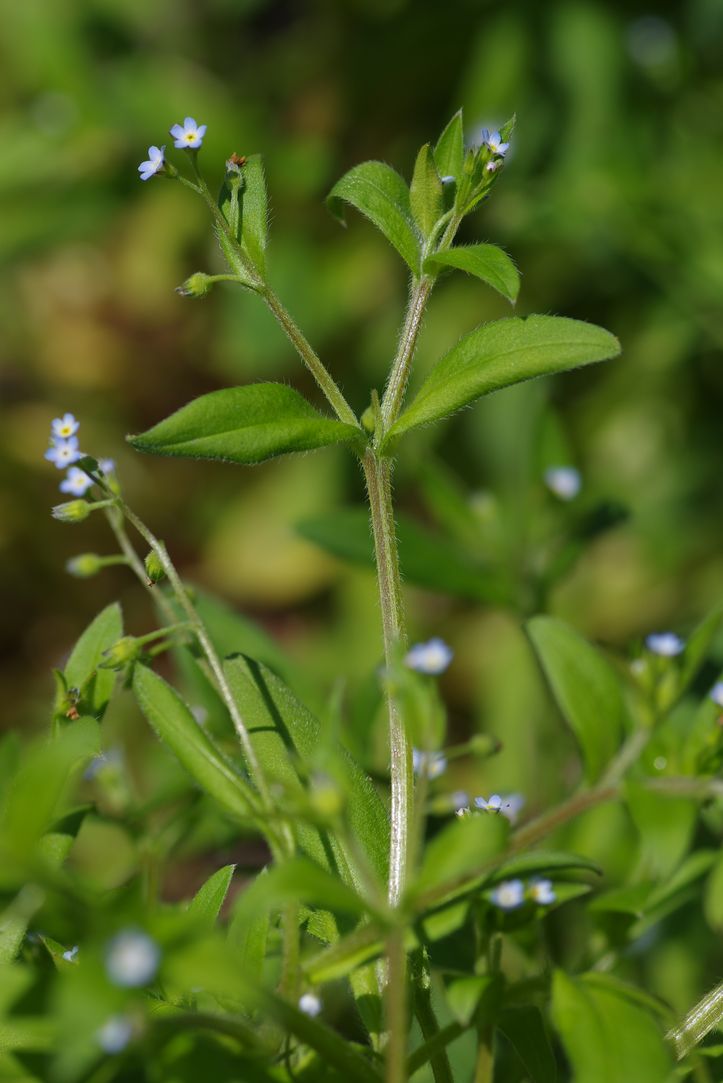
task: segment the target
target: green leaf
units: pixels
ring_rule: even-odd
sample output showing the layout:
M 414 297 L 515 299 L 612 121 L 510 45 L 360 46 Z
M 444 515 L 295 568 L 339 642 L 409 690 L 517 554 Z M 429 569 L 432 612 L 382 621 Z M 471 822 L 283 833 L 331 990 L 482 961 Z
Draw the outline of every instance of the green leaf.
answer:
M 420 271 L 420 244 L 411 209 L 409 189 L 401 176 L 389 166 L 381 162 L 371 161 L 355 166 L 336 183 L 327 197 L 327 204 L 332 214 L 345 224 L 343 203 L 349 203 L 373 222 L 397 250 L 416 276 Z
M 441 134 L 434 149 L 434 160 L 440 177 L 453 176 L 458 183 L 462 174 L 464 158 L 463 114 L 461 108 L 453 116 Z
M 555 851 L 531 851 L 531 852 L 515 855 L 504 861 L 494 873 L 489 875 L 487 882 L 491 884 L 508 879 L 545 875 L 552 876 L 565 872 L 578 871 L 591 872 L 602 876 L 602 870 L 598 864 L 584 856 Z
M 261 156 L 257 154 L 248 157 L 242 168 L 243 186 L 240 192 L 241 242 L 251 260 L 261 275 L 265 277 L 266 267 L 266 250 L 268 231 L 268 204 L 265 178 Z
M 222 808 L 236 818 L 245 819 L 253 817 L 256 806 L 255 795 L 233 764 L 227 760 L 196 721 L 189 709 L 175 690 L 148 667 L 137 665 L 133 677 L 133 690 L 140 706 L 150 725 L 204 791 L 217 801 Z
M 116 679 L 116 672 L 98 669 L 104 652 L 120 639 L 123 633 L 122 615 L 119 603 L 113 603 L 100 612 L 82 634 L 75 645 L 63 671 L 67 689 L 74 688 L 80 690 L 79 712 L 97 718 L 101 717 L 110 699 Z
M 162 455 L 238 463 L 246 465 L 258 463 L 278 455 L 360 440 L 360 432 L 356 427 L 324 417 L 293 389 L 284 385 L 271 383 L 224 389 L 204 395 L 187 404 L 143 434 L 127 437 L 130 444 L 139 451 Z
M 474 563 L 463 550 L 445 538 L 434 535 L 407 517 L 400 515 L 397 519 L 397 536 L 402 574 L 406 581 L 428 589 L 478 601 L 505 604 L 510 598 L 511 589 L 499 572 Z M 331 513 L 303 520 L 295 527 L 301 535 L 337 557 L 374 569 L 375 561 L 367 511 L 362 508 L 340 508 Z
M 589 780 L 597 779 L 619 745 L 625 711 L 622 692 L 615 672 L 599 652 L 563 621 L 549 617 L 537 617 L 528 622 L 527 630 L 553 694 L 562 713 L 576 737 L 584 758 L 586 773 Z
M 437 171 L 429 144 L 425 144 L 420 150 L 416 160 L 410 190 L 410 204 L 413 216 L 420 230 L 425 237 L 430 235 L 436 223 L 443 213 L 443 187 Z
M 698 813 L 698 803 L 693 799 L 656 793 L 642 785 L 627 783 L 626 788 L 626 799 L 629 812 L 639 832 L 641 861 L 638 872 L 641 877 L 665 880 L 673 873 L 689 849 Z
M 269 911 L 265 909 L 255 913 L 249 914 L 243 905 L 243 893 L 236 898 L 228 931 L 228 941 L 237 958 L 241 971 L 253 981 L 260 981 L 263 975 L 263 968 L 266 955 L 270 921 Z M 263 868 L 256 878 L 254 885 L 264 879 L 269 871 Z
M 672 1064 L 657 1025 L 646 1011 L 610 988 L 603 988 L 585 978 L 573 979 L 558 970 L 553 979 L 552 1018 L 572 1066 L 575 1083 L 632 1083 L 667 1083 L 671 1078 Z
M 455 1019 L 465 1027 L 469 1026 L 484 995 L 492 985 L 499 986 L 499 978 L 492 975 L 468 975 L 451 981 L 446 990 L 446 997 L 451 1011 Z
M 235 916 L 238 922 L 255 920 L 259 914 L 281 908 L 286 902 L 296 902 L 326 910 L 361 916 L 367 912 L 367 907 L 363 900 L 337 877 L 307 858 L 300 857 L 287 860 L 267 870 L 265 875 L 257 877 L 253 884 L 244 890 L 235 909 Z
M 660 708 L 664 711 L 670 710 L 688 688 L 703 664 L 717 635 L 723 621 L 723 606 L 717 605 L 700 623 L 695 629 L 688 640 L 680 659 L 679 669 L 668 687 L 664 688 L 660 698 Z
M 464 337 L 432 370 L 412 403 L 390 430 L 385 447 L 406 431 L 443 418 L 483 395 L 531 378 L 560 372 L 615 356 L 620 350 L 618 339 L 598 326 L 572 319 L 540 315 L 496 321 L 482 326 Z
M 499 1018 L 498 1026 L 512 1045 L 521 1061 L 531 1083 L 556 1083 L 558 1076 L 556 1063 L 546 1026 L 539 1008 L 532 1006 L 506 1009 Z
M 204 925 L 213 928 L 227 894 L 236 866 L 232 864 L 218 869 L 200 888 L 189 904 L 187 912 Z
M 519 272 L 510 257 L 500 248 L 491 244 L 478 244 L 478 245 L 455 247 L 435 254 L 425 259 L 424 270 L 434 271 L 444 267 L 448 267 L 462 270 L 484 281 L 512 303 L 516 300 L 520 285 Z
M 477 870 L 489 859 L 501 851 L 508 833 L 509 825 L 503 817 L 491 815 L 474 815 L 455 819 L 435 835 L 426 846 L 419 872 L 412 886 L 412 896 L 418 896 L 439 888 L 449 881 L 453 883 Z

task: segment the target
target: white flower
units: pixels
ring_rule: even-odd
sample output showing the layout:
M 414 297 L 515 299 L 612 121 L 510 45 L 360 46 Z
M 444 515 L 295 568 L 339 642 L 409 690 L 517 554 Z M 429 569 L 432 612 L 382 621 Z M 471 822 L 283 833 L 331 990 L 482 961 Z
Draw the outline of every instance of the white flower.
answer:
M 443 774 L 447 767 L 447 760 L 443 753 L 439 752 L 428 752 L 416 749 L 413 749 L 413 771 L 419 777 L 423 776 L 430 780 L 438 778 Z
M 165 162 L 165 147 L 150 146 L 148 149 L 148 160 L 141 162 L 138 168 L 141 180 L 146 181 L 163 169 Z
M 115 1015 L 108 1018 L 102 1026 L 96 1033 L 96 1038 L 102 1050 L 109 1054 L 118 1054 L 128 1045 L 133 1033 L 133 1026 L 128 1018 L 120 1015 Z
M 72 466 L 68 471 L 65 480 L 60 483 L 60 491 L 77 496 L 83 496 L 93 484 L 92 480 L 82 469 Z
M 709 695 L 712 701 L 721 708 L 723 708 L 723 680 L 717 682 L 710 691 Z
M 492 902 L 501 909 L 508 910 L 517 908 L 523 904 L 524 900 L 524 886 L 521 880 L 516 879 L 509 881 L 505 881 L 499 884 L 493 891 L 491 895 Z
M 683 640 L 675 634 L 671 632 L 666 632 L 662 633 L 655 633 L 648 635 L 645 642 L 649 651 L 654 654 L 665 657 L 673 657 L 681 653 L 685 649 L 685 644 Z
M 547 469 L 544 474 L 544 481 L 549 490 L 562 500 L 569 501 L 577 496 L 581 488 L 581 477 L 579 471 L 570 466 L 558 466 Z
M 76 462 L 83 457 L 83 453 L 79 449 L 79 445 L 77 437 L 73 435 L 66 439 L 56 438 L 44 454 L 45 459 L 53 463 L 57 468 L 61 470 Z
M 509 142 L 502 142 L 500 132 L 496 130 L 490 131 L 482 129 L 482 141 L 490 150 L 494 154 L 503 158 L 509 147 Z
M 549 905 L 556 901 L 556 896 L 550 880 L 541 878 L 531 880 L 528 891 L 530 896 L 534 901 L 540 905 Z
M 174 146 L 177 148 L 183 148 L 196 149 L 200 147 L 207 129 L 207 125 L 197 125 L 195 119 L 190 117 L 186 117 L 182 126 L 178 124 L 173 125 L 169 132 L 174 139 Z
M 105 957 L 106 970 L 111 981 L 116 985 L 131 988 L 147 985 L 154 977 L 158 969 L 161 955 L 159 947 L 151 937 L 138 930 L 128 929 L 117 934 L 108 944 Z
M 62 418 L 53 419 L 51 426 L 52 437 L 65 440 L 75 435 L 79 427 L 79 423 L 71 413 L 65 413 Z
M 439 675 L 447 669 L 453 657 L 453 652 L 441 638 L 435 637 L 424 643 L 420 643 L 412 646 L 406 655 L 405 662 L 408 667 L 418 672 L 429 675 Z
M 319 997 L 312 993 L 308 992 L 300 997 L 298 1004 L 299 1010 L 305 1014 L 313 1018 L 319 1015 L 322 1009 L 322 1003 Z

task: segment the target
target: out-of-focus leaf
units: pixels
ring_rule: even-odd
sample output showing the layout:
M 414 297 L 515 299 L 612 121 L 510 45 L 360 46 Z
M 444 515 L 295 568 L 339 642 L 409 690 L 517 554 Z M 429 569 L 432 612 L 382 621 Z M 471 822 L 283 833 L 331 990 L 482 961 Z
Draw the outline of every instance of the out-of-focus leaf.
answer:
M 458 183 L 462 173 L 464 158 L 463 110 L 459 109 L 453 116 L 441 134 L 434 149 L 434 158 L 437 169 L 441 177 L 452 176 Z
M 264 962 L 266 956 L 270 919 L 270 912 L 266 909 L 250 914 L 242 904 L 243 894 L 237 897 L 228 930 L 228 940 L 242 970 L 252 981 L 261 981 Z M 269 873 L 265 868 L 258 875 L 254 883 L 258 883 Z
M 510 590 L 499 573 L 482 566 L 477 566 L 454 544 L 429 532 L 405 516 L 397 516 L 397 534 L 402 574 L 406 581 L 425 588 L 479 601 L 503 604 L 510 599 Z M 301 535 L 340 558 L 372 568 L 374 567 L 374 555 L 367 513 L 363 508 L 345 508 L 330 514 L 303 520 L 296 526 Z
M 665 690 L 667 694 L 660 705 L 661 709 L 665 711 L 669 710 L 688 688 L 703 664 L 723 621 L 723 605 L 717 605 L 694 630 L 687 642 L 681 658 L 676 680 Z
M 516 301 L 520 285 L 519 272 L 510 257 L 499 247 L 489 244 L 454 247 L 432 255 L 425 260 L 424 269 L 437 270 L 441 268 L 453 268 L 461 270 L 484 281 L 512 303 Z
M 354 426 L 330 419 L 317 412 L 300 394 L 285 384 L 262 383 L 215 391 L 197 398 L 142 434 L 128 437 L 129 443 L 137 450 L 148 453 L 251 465 L 279 455 L 332 445 L 354 443 L 360 440 L 360 431 Z
M 704 911 L 707 920 L 712 929 L 719 933 L 723 931 L 723 851 L 720 852 L 713 866 L 705 888 L 704 901 Z
M 620 351 L 619 342 L 612 334 L 595 325 L 566 318 L 536 315 L 525 318 L 506 319 L 486 324 L 467 335 L 436 364 L 409 406 L 390 430 L 385 446 L 389 448 L 397 438 L 409 430 L 438 420 L 471 403 L 481 396 L 528 379 L 557 373 L 616 356 Z
M 491 986 L 499 984 L 493 975 L 471 975 L 452 980 L 446 990 L 446 998 L 453 1015 L 457 1021 L 465 1027 L 469 1025 L 475 1014 L 482 998 Z
M 225 811 L 238 818 L 245 819 L 252 817 L 257 806 L 254 793 L 235 767 L 226 759 L 197 722 L 177 692 L 149 668 L 139 665 L 134 668 L 133 689 L 140 706 L 150 725 L 204 791 L 210 795 Z
M 653 887 L 646 900 L 644 914 L 631 929 L 631 937 L 641 936 L 651 927 L 692 899 L 699 898 L 700 888 L 697 882 L 706 875 L 715 862 L 717 855 L 716 851 L 699 849 L 687 857 L 672 875 Z
M 52 1049 L 54 1043 L 57 1039 L 55 1020 L 50 1017 L 13 1017 L 0 1020 L 0 1052 L 45 1052 Z
M 515 855 L 504 861 L 487 879 L 487 883 L 495 883 L 503 880 L 521 877 L 545 875 L 553 876 L 560 873 L 574 871 L 586 871 L 602 875 L 602 869 L 593 861 L 583 856 L 555 851 L 533 851 Z
M 690 798 L 674 797 L 656 793 L 640 785 L 629 783 L 626 788 L 627 807 L 639 831 L 642 867 L 641 875 L 665 881 L 679 864 L 689 849 L 697 816 L 698 803 Z
M 504 844 L 509 826 L 502 816 L 479 816 L 456 818 L 431 839 L 426 847 L 418 875 L 410 889 L 414 897 L 439 889 L 448 882 L 453 883 L 473 873 L 483 865 L 487 859 L 499 853 Z
M 326 910 L 361 916 L 367 912 L 367 906 L 361 898 L 338 878 L 308 859 L 300 857 L 281 862 L 268 870 L 242 893 L 235 909 L 235 921 L 251 921 L 264 911 L 280 908 L 288 902 L 310 905 Z
M 574 980 L 561 971 L 556 971 L 553 980 L 552 1018 L 572 1066 L 576 1083 L 632 1083 L 668 1083 L 672 1078 L 672 1063 L 658 1027 L 648 1012 L 611 989 L 599 987 L 584 976 Z
M 411 209 L 409 190 L 403 178 L 389 166 L 382 162 L 370 161 L 353 167 L 333 187 L 327 198 L 327 204 L 330 210 L 341 222 L 345 222 L 343 203 L 349 203 L 371 220 L 397 250 L 415 275 L 419 273 L 420 255 L 420 244 Z
M 76 688 L 80 693 L 78 712 L 101 718 L 111 696 L 116 678 L 116 672 L 98 668 L 104 652 L 120 639 L 123 633 L 122 615 L 119 603 L 113 603 L 99 613 L 81 635 L 72 651 L 63 671 L 67 689 Z
M 558 1076 L 556 1063 L 550 1040 L 544 1020 L 539 1008 L 532 1006 L 506 1009 L 501 1015 L 498 1021 L 498 1026 L 510 1042 L 525 1068 L 530 1083 L 556 1083 Z
M 528 623 L 527 630 L 559 708 L 575 735 L 582 751 L 588 780 L 596 780 L 618 747 L 622 731 L 624 712 L 622 692 L 614 670 L 590 644 L 561 620 L 549 617 L 535 617 Z
M 189 904 L 188 913 L 198 920 L 202 924 L 212 928 L 217 920 L 228 891 L 236 866 L 228 865 L 217 870 L 199 889 Z
M 410 190 L 410 204 L 413 216 L 423 235 L 428 236 L 443 212 L 443 188 L 437 171 L 429 144 L 425 144 L 420 150 L 416 160 Z

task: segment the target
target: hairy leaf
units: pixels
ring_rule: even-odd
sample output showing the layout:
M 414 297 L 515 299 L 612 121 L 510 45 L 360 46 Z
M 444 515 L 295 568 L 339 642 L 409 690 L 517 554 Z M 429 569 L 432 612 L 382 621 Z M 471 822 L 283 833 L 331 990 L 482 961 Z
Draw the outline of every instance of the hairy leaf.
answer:
M 442 177 L 453 176 L 458 183 L 462 173 L 464 158 L 463 117 L 461 108 L 453 116 L 441 134 L 434 149 L 434 159 L 439 175 Z
M 425 144 L 420 150 L 416 160 L 410 190 L 410 205 L 415 220 L 424 237 L 428 236 L 443 212 L 443 188 L 437 171 L 429 144 Z
M 420 271 L 420 244 L 411 209 L 409 190 L 404 179 L 389 166 L 381 162 L 371 161 L 355 166 L 336 183 L 327 197 L 327 204 L 330 210 L 341 222 L 345 222 L 343 203 L 349 203 L 372 221 L 397 250 L 415 275 Z
M 435 271 L 446 267 L 462 270 L 484 281 L 512 303 L 516 300 L 520 285 L 519 272 L 510 257 L 500 248 L 491 244 L 480 244 L 468 246 L 455 247 L 430 256 L 425 260 L 424 269 Z
M 232 864 L 219 869 L 204 883 L 190 902 L 188 908 L 188 913 L 210 928 L 214 926 L 226 897 L 236 866 Z
M 116 679 L 116 673 L 110 670 L 98 668 L 104 654 L 123 634 L 122 614 L 118 603 L 112 603 L 99 613 L 81 635 L 72 651 L 63 671 L 67 689 L 76 688 L 80 693 L 78 708 L 80 712 L 97 718 L 101 717 L 110 699 Z

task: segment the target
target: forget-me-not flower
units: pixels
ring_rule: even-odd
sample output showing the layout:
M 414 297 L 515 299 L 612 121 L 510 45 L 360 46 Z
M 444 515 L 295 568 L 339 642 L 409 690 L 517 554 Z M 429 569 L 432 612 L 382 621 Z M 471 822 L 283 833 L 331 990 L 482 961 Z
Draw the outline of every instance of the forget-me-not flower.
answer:
M 174 146 L 177 148 L 195 149 L 200 148 L 207 129 L 207 125 L 197 125 L 195 119 L 190 117 L 186 117 L 182 126 L 179 124 L 174 124 L 170 130 L 170 134 L 174 139 Z
M 508 795 L 492 794 L 488 800 L 482 797 L 475 798 L 475 806 L 479 809 L 486 811 L 496 812 L 505 817 L 510 823 L 514 824 L 517 820 L 520 811 L 525 801 L 524 797 L 519 794 L 513 793 Z
M 77 437 L 73 435 L 66 439 L 62 438 L 55 438 L 52 444 L 45 453 L 45 459 L 53 463 L 57 468 L 62 470 L 81 459 L 83 455 L 79 448 L 79 443 Z
M 662 633 L 653 633 L 647 636 L 645 642 L 649 651 L 654 654 L 665 657 L 674 657 L 681 653 L 685 649 L 685 644 L 683 640 L 675 634 L 671 632 L 666 632 Z
M 504 157 L 509 147 L 509 142 L 502 142 L 499 130 L 490 131 L 487 129 L 482 129 L 482 143 L 488 147 L 493 154 Z
M 579 471 L 570 466 L 556 466 L 545 470 L 544 479 L 547 488 L 561 500 L 569 501 L 575 498 L 580 491 L 582 482 Z
M 101 471 L 105 476 L 115 472 L 116 465 L 114 460 L 109 458 L 103 458 L 97 461 Z
M 148 149 L 148 160 L 142 162 L 138 167 L 141 180 L 146 181 L 163 169 L 165 162 L 165 146 L 160 147 L 152 145 Z
M 134 988 L 146 985 L 153 979 L 158 969 L 161 955 L 159 947 L 150 936 L 140 930 L 128 929 L 117 934 L 109 943 L 106 950 L 105 961 L 106 970 L 111 981 L 118 986 Z
M 322 1009 L 322 1003 L 319 997 L 309 991 L 301 996 L 298 1002 L 298 1007 L 301 1012 L 313 1018 L 319 1015 Z
M 66 440 L 78 433 L 79 423 L 72 413 L 67 412 L 60 418 L 53 419 L 51 426 L 51 431 L 52 437 L 61 440 Z
M 109 1054 L 117 1054 L 123 1051 L 131 1040 L 133 1033 L 133 1027 L 131 1022 L 127 1017 L 120 1015 L 115 1015 L 108 1018 L 96 1033 L 96 1038 L 102 1050 Z
M 491 895 L 491 901 L 498 907 L 505 910 L 510 910 L 515 909 L 522 905 L 524 901 L 524 886 L 521 880 L 515 879 L 516 880 L 504 881 L 497 886 L 493 891 Z
M 723 708 L 723 680 L 717 682 L 710 691 L 709 695 L 711 700 L 719 707 Z
M 65 479 L 61 482 L 59 487 L 62 492 L 77 496 L 83 496 L 93 484 L 92 480 L 84 471 L 77 467 L 72 466 L 68 471 Z
M 438 778 L 443 774 L 447 767 L 447 760 L 443 753 L 439 752 L 429 752 L 416 749 L 413 749 L 413 770 L 416 776 L 423 776 L 430 780 Z
M 79 951 L 79 945 L 75 945 L 62 953 L 62 957 L 65 961 L 70 962 L 75 962 Z
M 542 878 L 535 878 L 530 883 L 528 891 L 531 898 L 540 905 L 549 905 L 556 901 L 556 897 L 551 880 Z
M 408 667 L 418 672 L 428 675 L 439 675 L 447 669 L 453 657 L 453 653 L 450 647 L 439 637 L 435 637 L 424 643 L 420 643 L 412 646 L 406 655 L 405 662 Z
M 488 800 L 480 796 L 476 798 L 474 803 L 477 808 L 485 811 L 500 812 L 502 808 L 503 800 L 499 794 L 492 794 Z

